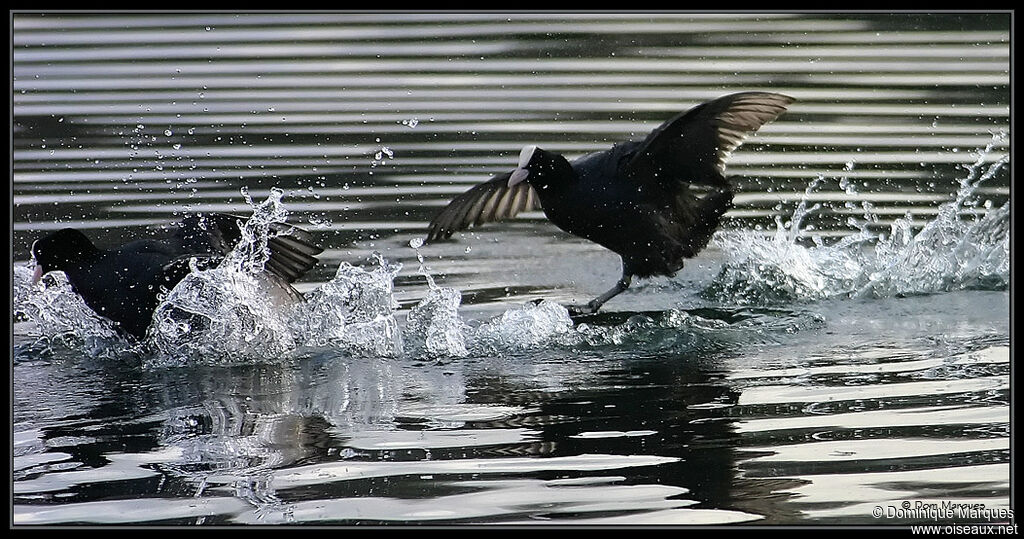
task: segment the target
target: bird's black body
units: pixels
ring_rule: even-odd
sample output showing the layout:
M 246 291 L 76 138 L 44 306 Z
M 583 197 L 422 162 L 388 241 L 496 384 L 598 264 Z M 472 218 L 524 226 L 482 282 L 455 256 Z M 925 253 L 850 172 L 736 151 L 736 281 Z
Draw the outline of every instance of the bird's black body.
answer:
M 514 216 L 517 212 L 540 207 L 551 222 L 567 232 L 591 240 L 621 255 L 624 273 L 615 287 L 576 311 L 595 312 L 603 303 L 629 286 L 632 276 L 672 275 L 683 267 L 685 259 L 694 257 L 706 246 L 725 212 L 732 206 L 733 192 L 724 174 L 724 161 L 746 136 L 780 115 L 794 99 L 780 94 L 747 91 L 706 102 L 668 120 L 641 141 L 621 142 L 609 149 L 585 155 L 571 162 L 558 154 L 533 147 L 524 148 L 517 168 L 511 173 L 499 175 L 454 199 L 430 224 L 427 241 L 450 237 L 454 231 Z M 706 186 L 710 191 L 700 197 L 691 187 L 695 184 Z
M 211 267 L 220 261 L 240 240 L 239 224 L 245 218 L 224 214 L 197 214 L 186 217 L 167 237 L 136 240 L 110 250 L 97 248 L 82 232 L 71 228 L 62 229 L 38 240 L 31 247 L 36 266 L 36 278 L 47 272 L 59 270 L 65 273 L 71 286 L 96 313 L 113 321 L 126 333 L 140 339 L 144 337 L 161 293 L 172 288 L 190 272 L 193 263 L 200 267 Z M 266 265 L 267 272 L 285 283 L 292 282 L 316 264 L 315 255 L 323 251 L 311 243 L 309 233 L 294 227 L 279 225 L 268 242 L 271 253 Z
M 683 259 L 694 257 L 707 243 L 724 213 L 732 206 L 732 191 L 716 187 L 702 199 L 687 189 L 674 189 L 657 182 L 623 181 L 617 163 L 633 155 L 639 143 L 616 144 L 611 150 L 586 155 L 569 164 L 577 180 L 568 182 L 550 182 L 537 191 L 541 207 L 548 218 L 561 229 L 599 244 L 619 254 L 623 260 L 624 271 L 634 276 L 672 275 L 683 267 Z

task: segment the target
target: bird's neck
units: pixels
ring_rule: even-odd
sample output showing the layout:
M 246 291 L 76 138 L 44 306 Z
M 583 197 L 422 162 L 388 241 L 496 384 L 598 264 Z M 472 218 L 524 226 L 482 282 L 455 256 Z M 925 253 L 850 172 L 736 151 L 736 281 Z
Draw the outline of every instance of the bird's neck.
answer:
M 571 204 L 579 183 L 578 178 L 575 173 L 570 169 L 568 173 L 559 177 L 556 181 L 549 181 L 542 179 L 533 183 L 533 187 L 539 197 L 543 207 Z
M 585 221 L 590 209 L 587 204 L 587 194 L 583 185 L 574 177 L 572 181 L 565 181 L 554 184 L 535 186 L 540 202 L 541 207 L 548 219 L 558 227 L 568 232 L 579 235 L 581 220 Z

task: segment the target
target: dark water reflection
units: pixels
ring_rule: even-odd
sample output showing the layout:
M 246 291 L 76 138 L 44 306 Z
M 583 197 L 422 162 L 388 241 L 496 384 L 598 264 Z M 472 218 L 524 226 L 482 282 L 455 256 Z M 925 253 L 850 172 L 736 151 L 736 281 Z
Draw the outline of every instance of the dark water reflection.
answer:
M 872 507 L 948 500 L 1009 507 L 1010 411 L 1009 294 L 1005 286 L 976 286 L 902 298 L 823 294 L 824 300 L 742 301 L 699 294 L 733 255 L 715 243 L 676 278 L 650 281 L 616 299 L 608 312 L 533 343 L 473 348 L 467 355 L 366 357 L 328 346 L 302 349 L 278 361 L 155 368 L 137 356 L 99 353 L 88 347 L 47 346 L 21 321 L 13 328 L 13 524 L 522 524 L 904 524 L 929 518 L 877 519 Z M 390 13 L 100 15 L 15 13 L 13 19 L 12 264 L 24 265 L 33 239 L 64 225 L 82 228 L 103 245 L 142 235 L 186 210 L 249 212 L 241 188 L 259 200 L 280 186 L 294 222 L 307 224 L 327 251 L 303 291 L 328 282 L 342 261 L 361 263 L 374 251 L 405 265 L 394 280 L 400 322 L 430 292 L 409 243 L 451 196 L 511 166 L 524 143 L 576 156 L 644 133 L 674 112 L 733 90 L 772 89 L 798 98 L 791 111 L 753 137 L 731 158 L 729 171 L 740 192 L 726 228 L 770 231 L 802 201 L 824 206 L 805 221 L 802 235 L 830 242 L 864 229 L 878 235 L 911 213 L 915 231 L 939 219 L 941 205 L 954 198 L 968 165 L 997 163 L 1009 150 L 1009 14 L 502 14 Z M 619 270 L 614 256 L 558 232 L 539 213 L 421 250 L 438 284 L 462 292 L 461 316 L 473 326 L 519 310 L 529 300 L 575 301 L 601 291 Z M 977 187 L 963 219 L 992 215 L 1009 200 L 1010 164 Z

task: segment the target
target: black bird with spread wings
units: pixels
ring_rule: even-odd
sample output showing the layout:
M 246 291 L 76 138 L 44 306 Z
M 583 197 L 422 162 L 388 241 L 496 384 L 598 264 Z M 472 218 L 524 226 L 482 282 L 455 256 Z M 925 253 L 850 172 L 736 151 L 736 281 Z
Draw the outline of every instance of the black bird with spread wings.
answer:
M 627 141 L 569 162 L 561 155 L 529 145 L 522 150 L 517 168 L 476 186 L 451 201 L 429 224 L 427 242 L 450 238 L 454 232 L 485 223 L 512 218 L 520 212 L 541 208 L 549 220 L 565 231 L 597 243 L 619 254 L 622 260 L 622 277 L 610 290 L 584 305 L 569 307 L 574 314 L 594 313 L 607 301 L 629 287 L 633 277 L 670 276 L 682 268 L 686 258 L 694 257 L 706 246 L 724 214 L 732 205 L 733 192 L 725 176 L 725 163 L 731 152 L 741 145 L 745 137 L 782 114 L 795 99 L 778 93 L 746 92 L 727 95 L 699 105 L 666 121 L 641 141 Z M 709 193 L 700 198 L 689 188 L 692 183 L 711 187 Z
M 72 228 L 61 229 L 34 242 L 31 251 L 36 266 L 33 281 L 38 281 L 44 273 L 59 270 L 65 273 L 71 286 L 96 313 L 115 322 L 120 330 L 141 340 L 151 322 L 161 289 L 170 290 L 191 271 L 193 260 L 199 268 L 214 267 L 231 251 L 241 238 L 240 225 L 246 218 L 228 214 L 209 213 L 187 215 L 167 237 L 136 240 L 110 250 L 99 248 L 80 231 Z M 318 261 L 316 256 L 324 250 L 313 244 L 311 233 L 300 228 L 280 223 L 272 225 L 268 242 L 270 254 L 263 271 L 284 288 L 285 292 L 297 300 L 301 295 L 289 285 L 311 269 Z

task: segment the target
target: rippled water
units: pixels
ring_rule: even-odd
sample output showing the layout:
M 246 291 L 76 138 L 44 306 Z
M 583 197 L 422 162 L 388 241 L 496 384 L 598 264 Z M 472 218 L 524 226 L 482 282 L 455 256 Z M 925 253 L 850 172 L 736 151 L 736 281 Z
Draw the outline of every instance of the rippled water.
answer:
M 936 523 L 924 513 L 875 518 L 873 508 L 951 501 L 1011 508 L 1009 14 L 932 15 L 392 13 L 97 15 L 15 13 L 13 18 L 12 461 L 13 524 L 872 524 Z M 523 144 L 537 144 L 573 157 L 646 132 L 673 113 L 724 93 L 769 88 L 798 98 L 790 111 L 749 139 L 728 161 L 737 203 L 708 249 L 675 277 L 640 281 L 597 314 L 572 320 L 561 304 L 590 299 L 619 277 L 614 254 L 554 229 L 539 212 L 455 236 L 458 241 L 422 246 L 427 221 L 457 192 L 512 167 Z M 223 266 L 193 273 L 165 298 L 145 343 L 124 342 L 53 273 L 34 287 L 26 264 L 31 241 L 52 229 L 78 226 L 102 245 L 124 242 L 192 210 L 252 212 L 250 241 L 258 246 L 270 222 L 302 223 L 326 249 L 320 265 L 299 286 L 309 301 L 286 311 L 263 302 L 251 268 L 260 264 L 259 249 L 241 249 Z

